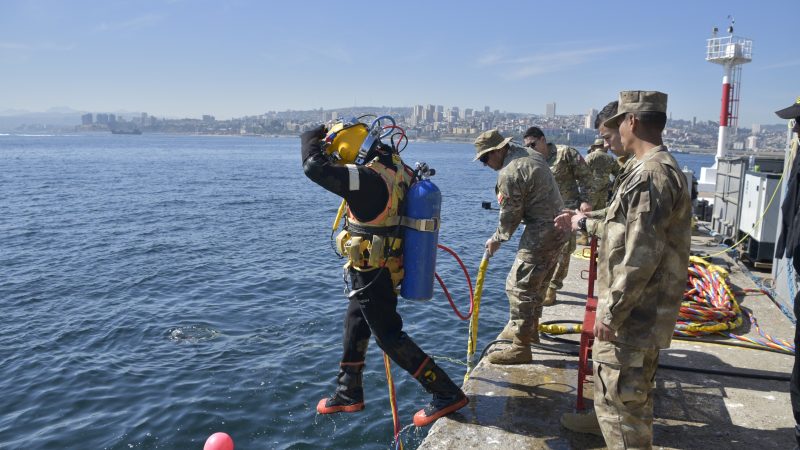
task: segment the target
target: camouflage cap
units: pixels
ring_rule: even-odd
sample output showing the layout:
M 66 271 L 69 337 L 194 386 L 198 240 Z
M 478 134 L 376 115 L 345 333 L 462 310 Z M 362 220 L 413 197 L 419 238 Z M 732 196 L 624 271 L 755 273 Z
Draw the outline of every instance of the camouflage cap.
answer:
M 475 139 L 474 143 L 476 150 L 476 155 L 473 161 L 478 160 L 482 155 L 491 151 L 497 150 L 502 148 L 509 143 L 513 139 L 510 137 L 505 139 L 496 128 L 482 133 Z
M 596 138 L 591 146 L 592 147 L 604 147 L 605 143 L 604 144 L 604 139 L 600 138 Z
M 619 95 L 619 101 L 617 113 L 616 115 L 606 120 L 602 125 L 608 128 L 618 128 L 617 120 L 628 113 L 647 112 L 661 112 L 666 113 L 667 107 L 667 94 L 657 91 L 622 91 Z
M 798 97 L 793 105 L 775 112 L 777 116 L 783 119 L 794 119 L 800 117 L 800 97 Z

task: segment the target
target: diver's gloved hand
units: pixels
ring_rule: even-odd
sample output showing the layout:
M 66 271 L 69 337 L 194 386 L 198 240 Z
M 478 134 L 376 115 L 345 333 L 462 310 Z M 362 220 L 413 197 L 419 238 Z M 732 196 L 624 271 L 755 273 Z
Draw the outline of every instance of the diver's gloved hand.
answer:
M 320 125 L 301 134 L 301 154 L 303 164 L 311 156 L 321 153 L 323 140 L 327 131 L 325 125 Z

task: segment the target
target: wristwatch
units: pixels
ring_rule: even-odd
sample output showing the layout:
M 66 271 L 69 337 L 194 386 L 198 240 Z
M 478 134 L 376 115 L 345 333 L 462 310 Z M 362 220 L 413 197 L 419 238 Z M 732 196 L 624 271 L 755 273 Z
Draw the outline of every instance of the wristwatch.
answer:
M 582 217 L 577 222 L 579 229 L 585 232 L 587 231 L 586 224 L 587 217 Z

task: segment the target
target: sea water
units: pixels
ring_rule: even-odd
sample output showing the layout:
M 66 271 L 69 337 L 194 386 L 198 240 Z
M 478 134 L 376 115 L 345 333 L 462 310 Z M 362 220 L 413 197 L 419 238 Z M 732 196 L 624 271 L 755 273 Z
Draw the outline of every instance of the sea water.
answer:
M 298 139 L 159 135 L 128 136 L 103 134 L 34 136 L 0 135 L 0 300 L 3 304 L 0 343 L 0 448 L 62 448 L 201 448 L 206 438 L 217 430 L 231 434 L 238 448 L 392 448 L 392 421 L 381 350 L 371 343 L 364 378 L 367 409 L 358 414 L 316 415 L 316 402 L 332 392 L 341 352 L 342 320 L 346 304 L 340 259 L 331 250 L 331 227 L 340 200 L 307 179 L 302 172 Z M 437 171 L 433 179 L 443 193 L 441 242 L 459 253 L 474 279 L 485 241 L 496 227 L 497 211 L 481 209 L 482 201 L 493 201 L 496 173 L 472 161 L 475 149 L 468 143 L 412 143 L 402 155 L 408 164 L 424 160 Z M 459 383 L 464 375 L 468 325 L 457 318 L 438 285 L 430 302 L 399 302 L 407 333 Z M 479 351 L 503 328 L 509 309 L 502 286 L 516 250 L 518 235 L 493 257 L 487 273 L 480 318 Z M 430 398 L 412 377 L 394 365 L 400 421 L 404 426 Z M 439 252 L 437 269 L 462 312 L 469 309 L 469 292 L 460 268 L 448 254 Z M 696 170 L 713 162 L 713 155 L 676 155 L 678 161 Z M 427 431 L 408 428 L 401 435 L 408 449 L 418 446 Z

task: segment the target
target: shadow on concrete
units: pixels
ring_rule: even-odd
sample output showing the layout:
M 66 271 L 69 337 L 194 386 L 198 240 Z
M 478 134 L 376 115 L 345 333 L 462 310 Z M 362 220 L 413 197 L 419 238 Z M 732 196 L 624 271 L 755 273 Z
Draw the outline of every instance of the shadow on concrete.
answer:
M 514 367 L 486 364 L 469 379 L 479 387 L 471 397 L 471 404 L 450 418 L 461 423 L 499 429 L 512 434 L 536 439 L 544 448 L 561 449 L 575 448 L 580 449 L 605 448 L 604 441 L 599 437 L 571 432 L 561 427 L 559 421 L 561 414 L 574 411 L 576 388 L 577 358 L 554 357 L 545 351 L 535 351 L 533 364 Z M 728 408 L 749 407 L 749 405 L 730 404 L 730 390 L 752 391 L 763 402 L 761 393 L 788 392 L 788 384 L 784 382 L 695 373 L 659 368 L 656 376 L 654 446 L 670 448 L 793 448 L 793 428 L 759 429 L 734 424 Z M 661 362 L 686 367 L 697 367 L 731 372 L 744 370 L 729 365 L 710 353 L 683 349 L 662 350 Z M 774 376 L 783 373 L 750 369 L 745 372 Z M 586 384 L 586 396 L 591 397 L 593 392 L 592 384 Z M 763 422 L 769 422 L 768 414 L 764 413 Z M 770 428 L 762 423 L 757 428 Z
M 596 436 L 569 433 L 561 427 L 559 421 L 561 414 L 571 411 L 575 396 L 575 386 L 553 379 L 549 382 L 545 376 L 537 382 L 499 381 L 492 376 L 470 378 L 473 382 L 484 384 L 480 391 L 487 391 L 488 395 L 480 394 L 470 395 L 470 405 L 448 418 L 462 423 L 497 429 L 521 437 L 535 438 L 542 446 L 529 447 L 521 443 L 503 448 L 541 448 L 560 449 L 583 448 L 588 449 L 605 447 L 603 439 Z M 558 361 L 538 361 L 542 367 L 558 367 Z M 508 393 L 508 395 L 496 395 L 497 391 Z
M 583 292 L 578 293 L 562 290 L 557 291 L 557 297 L 559 300 L 563 296 L 571 297 L 580 299 L 583 301 L 573 304 L 580 305 L 585 305 L 587 293 Z
M 794 449 L 793 428 L 783 428 L 772 430 L 755 430 L 730 424 L 723 427 L 712 424 L 699 424 L 667 425 L 656 423 L 654 427 L 654 446 L 679 449 L 702 448 L 716 448 L 750 450 L 755 449 Z
M 769 377 L 790 376 L 788 372 L 778 372 L 749 367 L 735 367 L 723 361 L 718 357 L 710 353 L 714 348 L 704 352 L 678 348 L 671 348 L 660 351 L 659 364 L 667 364 L 690 368 L 699 368 L 725 372 L 731 375 L 712 375 L 687 371 L 680 371 L 659 367 L 657 374 L 657 380 L 662 377 L 701 383 L 722 388 L 730 388 L 770 392 L 776 391 L 785 393 L 789 391 L 788 381 L 774 380 L 765 380 L 736 376 L 737 372 L 758 376 Z M 750 352 L 753 359 L 750 363 L 757 367 L 769 367 L 760 362 L 765 362 L 765 358 L 782 358 L 791 357 L 772 353 L 758 357 L 758 351 L 752 350 L 738 350 Z M 721 347 L 718 351 L 727 350 Z
M 564 300 L 563 298 L 559 297 L 557 301 L 556 305 L 563 305 L 578 306 L 584 308 L 586 303 L 584 299 L 583 301 L 569 300 Z M 585 300 L 585 295 L 584 294 L 584 298 Z

